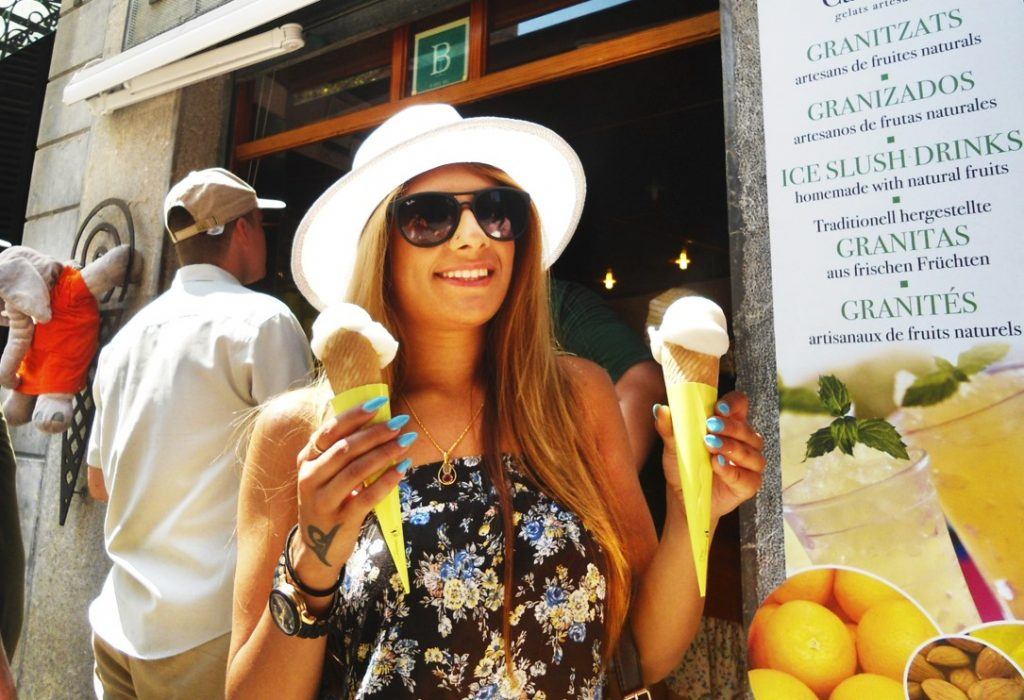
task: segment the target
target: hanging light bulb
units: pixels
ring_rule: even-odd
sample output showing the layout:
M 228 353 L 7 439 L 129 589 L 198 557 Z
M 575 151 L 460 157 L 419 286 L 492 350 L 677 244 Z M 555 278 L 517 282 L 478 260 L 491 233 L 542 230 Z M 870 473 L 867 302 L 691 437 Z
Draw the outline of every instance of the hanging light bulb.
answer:
M 679 256 L 674 262 L 678 265 L 681 270 L 687 270 L 691 262 L 688 256 L 685 247 L 681 252 Z
M 607 290 L 611 290 L 615 285 L 617 281 L 613 275 L 611 268 L 609 268 L 606 273 L 605 277 L 603 278 L 602 282 L 604 286 Z

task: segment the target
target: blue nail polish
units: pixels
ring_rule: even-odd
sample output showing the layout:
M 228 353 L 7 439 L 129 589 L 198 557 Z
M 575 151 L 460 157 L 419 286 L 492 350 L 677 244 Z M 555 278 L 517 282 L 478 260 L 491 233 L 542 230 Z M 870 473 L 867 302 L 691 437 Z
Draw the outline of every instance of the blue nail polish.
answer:
M 398 472 L 404 475 L 408 471 L 412 464 L 412 461 L 409 457 L 403 460 L 395 467 Z
M 410 419 L 409 415 L 402 414 L 389 419 L 386 424 L 389 429 L 393 431 L 397 431 L 404 427 L 408 423 Z
M 724 421 L 720 418 L 716 416 L 707 419 L 707 427 L 709 431 L 717 433 L 723 431 L 725 427 Z
M 727 464 L 727 460 L 724 455 L 720 454 L 716 456 L 719 465 L 724 466 Z
M 388 402 L 388 397 L 379 396 L 381 397 L 376 397 L 365 402 L 362 406 L 362 410 L 368 413 L 372 413 L 378 410 Z
M 418 437 L 418 433 L 414 432 L 409 432 L 400 436 L 396 441 L 400 447 L 404 448 L 410 446 Z
M 717 403 L 716 407 L 718 412 L 724 416 L 728 416 L 731 412 L 729 405 L 726 402 L 722 401 Z
M 658 412 L 660 407 L 660 403 L 655 403 L 652 408 L 653 416 L 656 421 L 658 418 Z
M 723 444 L 722 440 L 718 437 L 714 435 L 706 435 L 704 438 L 705 443 L 710 447 L 716 449 L 721 448 Z

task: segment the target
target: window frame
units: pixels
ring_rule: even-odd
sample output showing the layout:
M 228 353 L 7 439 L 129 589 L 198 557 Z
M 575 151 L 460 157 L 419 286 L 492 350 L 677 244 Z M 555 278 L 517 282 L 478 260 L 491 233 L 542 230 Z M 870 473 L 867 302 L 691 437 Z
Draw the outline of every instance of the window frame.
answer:
M 487 73 L 487 52 L 489 33 L 487 0 L 470 0 L 470 55 L 469 78 L 465 81 L 416 95 L 406 95 L 410 41 L 410 23 L 392 30 L 391 86 L 388 102 L 252 140 L 241 140 L 241 135 L 251 133 L 251 91 L 240 85 L 237 95 L 234 123 L 235 140 L 231 152 L 232 168 L 257 159 L 327 140 L 374 128 L 403 108 L 418 103 L 443 102 L 455 105 L 472 102 L 651 57 L 685 47 L 717 39 L 721 33 L 719 10 L 707 12 L 596 43 L 492 73 Z

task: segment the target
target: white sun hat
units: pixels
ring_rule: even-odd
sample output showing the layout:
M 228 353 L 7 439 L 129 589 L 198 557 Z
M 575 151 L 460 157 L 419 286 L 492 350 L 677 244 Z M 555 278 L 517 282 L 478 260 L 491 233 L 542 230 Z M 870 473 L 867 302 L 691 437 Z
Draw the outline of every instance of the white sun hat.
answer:
M 493 117 L 462 118 L 454 108 L 444 103 L 410 106 L 389 118 L 369 135 L 354 155 L 352 170 L 329 187 L 310 208 L 297 228 L 292 254 L 292 273 L 299 291 L 319 310 L 344 299 L 355 268 L 358 240 L 369 217 L 387 194 L 418 175 L 444 165 L 473 162 L 487 164 L 502 170 L 528 192 L 540 215 L 543 265 L 545 270 L 557 259 L 570 240 L 582 212 L 586 188 L 584 172 L 578 156 L 565 140 L 546 127 L 527 121 Z

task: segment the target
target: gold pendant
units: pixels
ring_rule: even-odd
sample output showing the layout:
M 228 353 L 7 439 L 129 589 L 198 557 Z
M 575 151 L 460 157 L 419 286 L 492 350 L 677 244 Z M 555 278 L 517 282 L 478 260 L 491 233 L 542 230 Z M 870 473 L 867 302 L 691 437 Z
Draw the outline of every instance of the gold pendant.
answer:
M 456 480 L 456 470 L 447 453 L 443 453 L 443 461 L 441 466 L 438 471 L 437 476 L 439 482 L 444 486 L 448 486 L 454 484 Z

